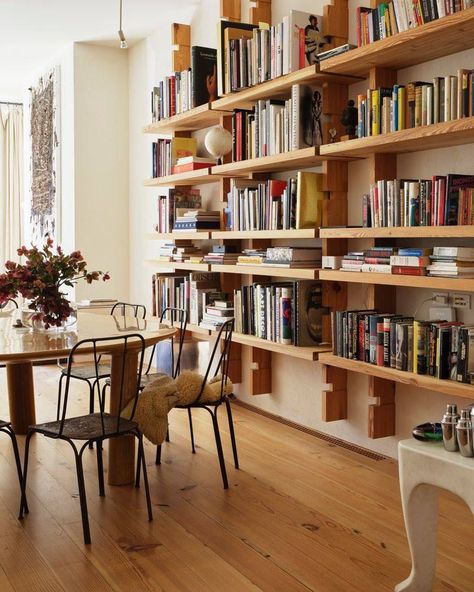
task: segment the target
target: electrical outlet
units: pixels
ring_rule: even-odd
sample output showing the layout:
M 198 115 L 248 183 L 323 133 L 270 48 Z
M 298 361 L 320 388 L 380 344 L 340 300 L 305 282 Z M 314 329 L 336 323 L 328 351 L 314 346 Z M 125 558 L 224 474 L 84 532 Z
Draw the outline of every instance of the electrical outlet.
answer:
M 449 293 L 447 292 L 433 292 L 433 297 L 436 304 L 447 306 L 449 302 Z
M 470 294 L 464 293 L 456 293 L 452 294 L 450 303 L 454 308 L 467 309 L 471 309 L 471 298 Z

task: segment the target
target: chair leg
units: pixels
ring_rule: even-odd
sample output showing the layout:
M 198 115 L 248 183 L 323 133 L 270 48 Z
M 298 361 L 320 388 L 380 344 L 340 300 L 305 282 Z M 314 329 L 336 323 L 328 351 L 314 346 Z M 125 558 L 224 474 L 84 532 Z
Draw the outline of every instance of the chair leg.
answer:
M 60 417 L 60 412 L 62 397 L 62 382 L 65 375 L 62 372 L 60 378 L 59 382 L 58 391 L 57 411 L 57 421 L 59 421 Z
M 23 481 L 21 491 L 21 499 L 20 506 L 19 519 L 22 520 L 25 513 L 29 513 L 26 497 L 27 473 L 29 457 L 29 450 L 30 442 L 33 432 L 28 431 L 25 442 L 24 462 L 23 471 Z
M 192 453 L 195 454 L 196 450 L 195 451 L 195 446 L 194 435 L 192 417 L 192 412 L 190 407 L 186 410 L 188 411 L 188 415 L 190 431 L 191 440 L 192 448 Z
M 103 460 L 103 444 L 101 440 L 96 441 L 97 465 L 98 474 L 99 492 L 99 496 L 105 497 L 104 475 Z
M 217 406 L 213 412 L 209 410 L 212 418 L 215 437 L 216 445 L 218 456 L 220 466 L 224 489 L 228 489 L 228 482 L 223 451 L 221 439 L 219 429 L 217 415 Z
M 76 468 L 80 501 L 83 530 L 84 542 L 86 544 L 90 544 L 91 540 L 89 522 L 88 515 L 86 494 L 82 458 L 83 448 L 79 454 L 71 442 L 75 453 Z
M 8 425 L 3 431 L 8 434 L 11 439 L 16 466 L 20 489 L 21 501 L 25 506 L 25 511 L 28 512 L 28 508 L 27 504 L 26 495 L 27 494 L 23 495 L 23 477 L 22 473 L 20 457 L 18 447 L 16 436 L 12 428 Z M 21 509 L 19 515 L 20 517 Z
M 157 444 L 156 455 L 155 464 L 160 465 L 161 463 L 161 454 L 162 446 L 160 443 L 158 446 Z
M 94 413 L 95 403 L 94 399 L 95 391 L 95 387 L 96 381 L 92 382 L 92 383 L 88 380 L 87 382 L 89 386 L 90 393 L 89 394 L 89 411 L 92 415 Z M 91 441 L 90 440 L 88 445 L 89 449 L 93 449 L 93 442 Z
M 153 518 L 152 507 L 147 474 L 146 462 L 143 441 L 143 436 L 141 433 L 137 436 L 139 443 L 139 455 L 141 459 L 143 475 L 143 482 L 144 480 L 146 498 L 148 514 L 148 520 L 152 522 Z
M 239 470 L 239 463 L 237 449 L 235 434 L 231 406 L 230 402 L 226 397 L 225 402 L 226 408 L 229 426 L 229 429 L 231 440 L 233 455 L 235 468 Z
M 141 454 L 141 449 L 139 445 L 138 449 L 137 458 L 136 474 L 135 483 L 135 487 L 138 488 L 140 487 L 141 467 L 141 461 L 142 463 Z
M 168 426 L 166 434 L 165 441 L 169 443 L 170 441 L 169 430 L 169 426 Z

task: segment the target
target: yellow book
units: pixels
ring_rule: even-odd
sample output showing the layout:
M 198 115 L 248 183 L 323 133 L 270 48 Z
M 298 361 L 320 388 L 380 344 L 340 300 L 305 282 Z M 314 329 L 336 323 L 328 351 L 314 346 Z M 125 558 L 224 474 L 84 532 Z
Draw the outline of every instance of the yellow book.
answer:
M 177 137 L 172 139 L 171 144 L 171 153 L 172 165 L 176 164 L 177 159 L 188 156 L 196 156 L 197 150 L 197 144 L 195 138 L 185 138 Z
M 379 92 L 376 90 L 371 92 L 371 101 L 372 123 L 372 136 L 378 135 L 380 133 L 379 124 L 379 118 L 380 120 L 379 111 L 380 107 L 379 102 Z
M 296 229 L 313 228 L 321 226 L 322 222 L 322 210 L 323 200 L 327 198 L 327 192 L 323 191 L 323 174 L 303 171 L 298 171 L 297 178 L 296 215 Z
M 405 87 L 399 87 L 398 90 L 398 130 L 402 130 L 406 128 L 406 91 Z

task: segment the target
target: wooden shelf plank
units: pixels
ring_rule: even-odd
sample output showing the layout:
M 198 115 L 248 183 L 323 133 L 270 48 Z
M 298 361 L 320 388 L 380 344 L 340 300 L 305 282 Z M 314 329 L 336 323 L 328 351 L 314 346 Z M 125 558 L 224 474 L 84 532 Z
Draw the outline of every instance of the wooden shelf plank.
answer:
M 470 238 L 474 238 L 474 225 L 466 225 L 462 226 L 427 226 L 405 227 L 388 227 L 366 228 L 361 227 L 345 228 L 338 228 L 336 227 L 320 229 L 320 238 L 329 239 L 371 238 Z
M 470 117 L 426 126 L 418 127 L 365 138 L 360 138 L 320 146 L 320 156 L 332 157 L 336 156 L 348 158 L 359 157 L 367 157 L 375 153 L 392 153 L 413 152 L 461 145 L 474 142 L 474 117 Z
M 247 176 L 251 173 L 285 171 L 300 168 L 307 168 L 320 166 L 324 159 L 319 156 L 319 147 L 311 147 L 270 156 L 251 159 L 219 165 L 212 168 L 212 175 L 229 176 Z
M 474 398 L 474 386 L 449 380 L 442 380 L 430 376 L 417 374 L 374 365 L 360 361 L 343 358 L 330 353 L 320 353 L 318 359 L 320 363 L 388 380 L 421 388 L 440 392 L 446 395 L 472 399 Z
M 150 187 L 185 186 L 211 183 L 219 181 L 217 177 L 211 175 L 211 168 L 205 168 L 194 171 L 155 178 L 147 179 L 144 183 L 145 186 Z
M 234 93 L 230 93 L 218 99 L 211 104 L 211 109 L 218 109 L 222 111 L 231 111 L 237 108 L 248 108 L 254 105 L 258 100 L 265 99 L 271 99 L 289 98 L 291 91 L 292 84 L 306 84 L 321 85 L 325 82 L 333 82 L 337 84 L 352 84 L 360 80 L 356 77 L 341 75 L 335 75 L 319 72 L 318 67 L 313 65 L 299 70 L 272 80 L 267 81 L 254 86 Z
M 210 240 L 211 236 L 211 231 L 192 231 L 186 232 L 182 232 L 176 232 L 160 233 L 156 232 L 147 234 L 147 238 L 151 240 Z
M 210 266 L 205 263 L 198 263 L 176 262 L 170 262 L 155 260 L 147 260 L 147 263 L 152 264 L 157 267 L 164 268 L 168 268 L 171 270 L 179 270 L 202 271 L 210 272 Z
M 244 275 L 254 275 L 274 277 L 283 277 L 297 279 L 317 279 L 320 269 L 311 268 L 307 269 L 293 269 L 264 265 L 235 265 L 215 264 L 211 266 L 211 272 L 230 273 Z
M 285 230 L 273 230 L 251 231 L 212 231 L 211 233 L 212 239 L 218 239 L 222 240 L 231 239 L 293 239 L 306 239 L 317 238 L 319 233 L 319 229 L 315 228 L 313 229 Z
M 321 270 L 319 273 L 319 279 L 330 281 L 382 285 L 388 285 L 404 287 L 422 288 L 464 292 L 470 292 L 474 291 L 474 279 L 466 279 L 442 277 L 414 276 L 376 273 L 362 272 L 349 272 L 334 270 Z
M 331 351 L 331 347 L 328 345 L 323 345 L 316 347 L 300 347 L 278 343 L 256 337 L 252 335 L 247 335 L 234 332 L 232 338 L 232 340 L 243 345 L 260 348 L 265 350 L 284 354 L 288 356 L 311 361 L 317 360 L 320 353 Z
M 224 114 L 218 107 L 211 108 L 209 104 L 204 104 L 188 111 L 150 124 L 143 128 L 143 132 L 149 134 L 170 134 L 177 131 L 193 131 L 205 128 L 219 123 L 220 116 Z
M 397 70 L 465 50 L 474 47 L 474 8 L 469 8 L 418 27 L 393 36 L 353 50 L 342 55 L 331 58 L 322 62 L 320 66 L 320 72 L 367 77 L 370 68 L 375 67 L 393 69 Z

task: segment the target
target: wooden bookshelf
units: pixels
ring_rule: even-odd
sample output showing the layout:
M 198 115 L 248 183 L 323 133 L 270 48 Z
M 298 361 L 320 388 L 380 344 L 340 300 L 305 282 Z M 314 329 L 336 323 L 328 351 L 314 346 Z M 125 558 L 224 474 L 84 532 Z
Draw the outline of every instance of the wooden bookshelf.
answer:
M 148 234 L 147 237 L 150 240 L 210 240 L 211 236 L 211 231 L 191 231 L 187 232 L 183 231 L 184 232 L 177 232 L 159 233 L 157 232 Z
M 459 52 L 474 47 L 474 8 L 469 8 L 393 36 L 353 50 L 342 55 L 331 58 L 322 62 L 320 68 L 322 73 L 340 74 L 367 77 L 371 68 L 377 67 L 397 70 Z
M 321 165 L 325 159 L 319 156 L 319 147 L 311 147 L 269 156 L 251 159 L 219 165 L 212 168 L 212 174 L 227 177 L 238 177 L 247 176 L 253 173 L 286 171 L 296 169 L 316 167 Z
M 290 239 L 311 239 L 318 238 L 319 234 L 319 229 L 315 228 L 313 229 L 285 230 L 271 230 L 249 231 L 212 231 L 211 233 L 212 239 L 227 240 L 268 239 L 273 240 Z
M 418 127 L 380 135 L 354 139 L 320 146 L 320 157 L 366 158 L 374 154 L 394 154 L 405 153 L 456 146 L 470 143 L 474 143 L 474 117 L 469 117 L 456 120 Z
M 412 239 L 423 238 L 474 238 L 474 225 L 467 225 L 463 226 L 427 226 L 405 227 L 387 227 L 365 228 L 361 227 L 341 228 L 321 228 L 319 232 L 320 238 L 329 239 L 352 239 L 375 238 L 408 238 Z
M 388 274 L 368 272 L 356 272 L 332 270 L 320 270 L 319 275 L 320 279 L 330 281 L 389 286 L 420 288 L 461 292 L 469 292 L 474 291 L 474 279 L 466 279 L 442 277 L 415 276 Z
M 168 187 L 183 186 L 198 185 L 216 182 L 219 179 L 212 175 L 210 167 L 189 172 L 160 177 L 147 179 L 144 183 L 145 186 L 150 187 Z
M 243 275 L 250 275 L 274 277 L 282 277 L 294 279 L 317 279 L 320 271 L 319 269 L 311 268 L 305 269 L 288 268 L 266 265 L 238 265 L 215 264 L 211 265 L 211 272 L 229 273 Z
M 378 366 L 360 361 L 343 358 L 330 353 L 319 353 L 319 361 L 324 364 L 375 377 L 438 392 L 446 395 L 460 397 L 470 399 L 474 399 L 474 386 L 449 380 L 443 380 L 427 375 L 421 375 L 409 372 Z
M 169 134 L 181 131 L 194 131 L 218 124 L 221 116 L 226 114 L 217 107 L 211 108 L 211 105 L 205 104 L 179 114 L 148 125 L 143 128 L 143 132 L 147 134 Z
M 176 262 L 171 262 L 155 260 L 148 260 L 147 263 L 155 265 L 157 267 L 164 268 L 168 268 L 171 270 L 178 270 L 201 271 L 206 272 L 210 271 L 210 266 L 206 263 L 198 263 Z
M 316 85 L 321 85 L 326 82 L 332 82 L 343 85 L 352 84 L 359 81 L 359 78 L 342 74 L 331 74 L 320 72 L 318 66 L 313 65 L 274 79 L 234 93 L 230 93 L 212 103 L 210 108 L 225 111 L 231 111 L 238 108 L 251 108 L 258 100 L 273 99 L 280 99 L 289 98 L 292 85 L 297 84 Z
M 299 347 L 292 345 L 288 345 L 274 342 L 251 335 L 248 335 L 234 332 L 232 338 L 234 342 L 253 347 L 256 347 L 265 350 L 286 355 L 292 357 L 310 361 L 316 361 L 321 352 L 326 352 L 331 351 L 331 347 L 328 345 L 323 345 L 315 347 Z

